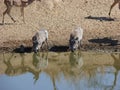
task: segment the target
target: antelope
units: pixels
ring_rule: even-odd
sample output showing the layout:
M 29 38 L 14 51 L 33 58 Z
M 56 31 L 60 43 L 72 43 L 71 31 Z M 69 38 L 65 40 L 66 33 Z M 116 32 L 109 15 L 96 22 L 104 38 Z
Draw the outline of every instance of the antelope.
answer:
M 119 10 L 120 8 L 120 0 L 114 0 L 113 4 L 111 5 L 108 15 L 109 13 L 109 17 L 110 16 L 112 8 L 118 3 L 119 5 Z
M 73 31 L 72 32 L 70 35 L 69 44 L 69 48 L 72 52 L 77 49 L 80 48 L 81 44 L 81 41 L 83 37 L 83 29 L 80 27 L 79 27 Z
M 33 45 L 32 49 L 35 53 L 41 49 L 43 48 L 43 44 L 46 42 L 48 48 L 48 41 L 47 43 L 48 37 L 48 31 L 43 29 L 43 30 L 38 31 L 32 38 Z
M 25 7 L 29 5 L 35 1 L 36 0 L 4 0 L 4 4 L 6 5 L 6 9 L 3 13 L 3 17 L 2 22 L 4 25 L 4 17 L 7 13 L 8 15 L 14 23 L 16 22 L 13 17 L 12 17 L 10 13 L 13 6 L 20 7 L 21 12 L 21 16 L 23 16 L 23 22 L 25 22 L 24 19 L 24 7 Z M 36 1 L 40 1 L 42 0 L 38 0 Z

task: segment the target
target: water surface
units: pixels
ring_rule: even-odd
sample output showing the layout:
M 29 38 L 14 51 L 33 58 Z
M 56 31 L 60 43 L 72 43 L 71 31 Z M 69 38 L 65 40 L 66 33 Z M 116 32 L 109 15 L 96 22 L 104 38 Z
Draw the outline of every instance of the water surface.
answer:
M 44 53 L 41 52 L 36 54 L 32 53 L 18 54 L 20 53 L 10 53 L 0 54 L 0 90 L 120 90 L 120 55 L 119 53 L 115 54 L 90 52 L 78 52 L 72 53 L 68 52 L 60 53 L 49 52 L 49 53 L 44 52 Z

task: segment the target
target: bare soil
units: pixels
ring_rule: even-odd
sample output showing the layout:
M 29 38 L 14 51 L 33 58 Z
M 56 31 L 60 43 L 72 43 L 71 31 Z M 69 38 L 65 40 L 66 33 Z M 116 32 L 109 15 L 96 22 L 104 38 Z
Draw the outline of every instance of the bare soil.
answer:
M 93 50 L 112 51 L 119 52 L 120 50 L 120 12 L 117 4 L 113 9 L 111 15 L 111 17 L 108 16 L 108 11 L 109 13 L 110 5 L 114 2 L 111 0 L 62 0 L 41 0 L 41 2 L 34 2 L 25 8 L 25 23 L 23 23 L 22 18 L 20 15 L 20 8 L 14 6 L 11 11 L 11 14 L 17 22 L 15 23 L 14 23 L 7 14 L 5 17 L 5 23 L 3 26 L 2 21 L 2 14 L 6 8 L 6 7 L 3 2 L 3 0 L 1 0 L 0 3 L 0 21 L 1 19 L 0 26 L 0 50 L 1 52 L 6 51 L 11 51 L 16 48 L 20 46 L 22 44 L 26 46 L 27 47 L 31 47 L 32 45 L 31 39 L 32 37 L 36 32 L 37 31 L 41 29 L 47 29 L 49 33 L 49 47 L 60 46 L 68 46 L 69 38 L 69 36 L 72 30 L 79 26 L 83 28 L 84 30 L 84 34 L 82 42 L 82 46 L 81 50 Z

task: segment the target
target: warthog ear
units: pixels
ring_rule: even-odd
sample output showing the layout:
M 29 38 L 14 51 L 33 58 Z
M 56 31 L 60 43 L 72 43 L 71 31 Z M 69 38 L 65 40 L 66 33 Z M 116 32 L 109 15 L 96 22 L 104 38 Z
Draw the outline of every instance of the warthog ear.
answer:
M 36 41 L 37 39 L 37 37 L 35 36 L 33 36 L 32 41 Z
M 78 37 L 76 37 L 75 40 L 78 40 Z

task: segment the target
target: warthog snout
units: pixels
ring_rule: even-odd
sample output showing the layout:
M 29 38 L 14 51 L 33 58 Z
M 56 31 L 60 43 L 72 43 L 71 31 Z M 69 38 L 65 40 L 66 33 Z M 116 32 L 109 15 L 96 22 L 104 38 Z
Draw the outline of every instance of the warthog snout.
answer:
M 37 37 L 35 35 L 32 39 L 33 43 L 33 46 L 32 50 L 36 53 L 38 50 L 38 44 Z
M 38 44 L 37 43 L 33 43 L 33 50 L 35 53 L 38 52 Z
M 78 38 L 73 39 L 75 38 L 73 38 L 69 40 L 70 45 L 70 49 L 73 53 L 78 47 Z

